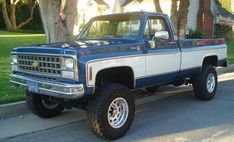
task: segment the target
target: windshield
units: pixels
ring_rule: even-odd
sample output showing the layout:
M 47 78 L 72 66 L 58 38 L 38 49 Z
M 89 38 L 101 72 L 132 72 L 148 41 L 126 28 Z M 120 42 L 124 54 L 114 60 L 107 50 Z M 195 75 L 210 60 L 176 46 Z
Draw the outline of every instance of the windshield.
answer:
M 78 39 L 90 39 L 109 38 L 137 38 L 139 34 L 140 24 L 140 19 L 139 15 L 135 14 L 130 14 L 132 15 L 119 15 L 103 16 L 92 19 L 89 25 L 84 29 L 78 37 Z

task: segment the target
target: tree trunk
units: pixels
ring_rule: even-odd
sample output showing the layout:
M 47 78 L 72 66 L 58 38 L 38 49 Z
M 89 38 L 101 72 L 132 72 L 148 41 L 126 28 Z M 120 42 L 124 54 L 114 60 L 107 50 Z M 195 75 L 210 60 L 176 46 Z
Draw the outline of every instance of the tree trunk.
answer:
M 15 17 L 16 6 L 15 5 L 11 5 L 11 9 L 10 18 L 13 28 L 16 29 L 16 15 Z
M 102 0 L 103 2 L 107 4 L 109 8 L 111 13 L 121 13 L 121 1 L 124 1 L 122 0 Z M 127 0 L 123 0 L 125 1 Z
M 77 21 L 77 4 L 78 0 L 63 0 L 65 1 L 59 0 L 39 0 L 39 4 L 41 16 L 45 32 L 47 37 L 47 41 L 48 43 L 55 42 L 63 42 L 67 41 L 72 38 L 73 34 L 74 23 Z
M 16 5 L 18 4 L 19 0 L 11 0 L 10 3 L 10 17 L 8 14 L 7 9 L 7 5 L 6 0 L 2 0 L 2 12 L 3 16 L 6 26 L 7 30 L 15 30 L 19 29 L 30 22 L 33 18 L 33 13 L 36 6 L 37 1 L 36 0 L 31 10 L 31 16 L 27 19 L 24 21 L 23 21 L 17 25 L 16 20 Z
M 19 29 L 26 25 L 27 24 L 32 20 L 33 20 L 33 16 L 35 8 L 36 8 L 37 2 L 35 1 L 31 9 L 30 10 L 30 17 L 23 21 L 18 24 L 17 29 Z
M 170 16 L 172 21 L 175 28 L 176 31 L 177 29 L 177 11 L 178 13 L 177 8 L 178 8 L 177 1 L 179 0 L 171 0 L 172 4 L 171 5 L 171 16 Z
M 158 0 L 154 0 L 154 3 L 156 11 L 157 12 L 163 13 L 163 12 L 160 5 L 160 1 Z
M 66 23 L 68 34 L 68 39 L 71 40 L 74 38 L 73 32 L 74 34 L 74 29 L 76 26 L 74 25 L 78 25 L 79 20 L 77 7 L 78 1 L 79 0 L 68 0 L 66 3 L 64 10 L 64 12 L 66 16 L 65 21 L 66 19 Z M 79 31 L 75 32 L 75 33 L 79 33 L 77 32 Z M 78 30 L 78 29 L 79 28 L 75 29 Z
M 10 19 L 12 26 L 13 30 L 17 30 L 16 17 L 16 6 L 19 1 L 20 0 L 10 0 Z
M 13 28 L 10 20 L 8 15 L 7 10 L 6 0 L 2 0 L 2 12 L 3 16 L 7 29 L 8 30 L 12 30 Z
M 10 20 L 12 24 L 13 29 L 17 29 L 16 22 L 16 14 L 15 16 L 16 10 L 16 3 L 12 0 L 11 0 L 11 4 L 10 8 L 11 6 L 10 11 L 11 9 L 10 14 Z
M 188 15 L 189 9 L 188 11 L 190 3 L 189 0 L 180 0 L 180 4 L 178 12 L 178 16 L 177 29 L 177 35 L 180 37 L 184 37 L 186 31 L 186 27 Z
M 112 13 L 121 13 L 121 7 L 120 0 L 115 0 L 115 3 L 113 8 Z

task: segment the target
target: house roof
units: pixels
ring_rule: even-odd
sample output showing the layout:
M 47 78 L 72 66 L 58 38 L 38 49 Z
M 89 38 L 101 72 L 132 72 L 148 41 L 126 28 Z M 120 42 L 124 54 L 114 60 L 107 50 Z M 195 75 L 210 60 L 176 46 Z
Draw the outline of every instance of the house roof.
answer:
M 103 0 L 95 0 L 96 3 L 101 5 L 105 5 L 108 6 L 108 4 Z
M 135 0 L 133 0 L 127 0 L 120 6 L 125 6 L 129 4 L 133 1 Z M 141 3 L 143 0 L 136 0 L 137 1 Z
M 229 18 L 234 19 L 234 15 L 221 6 L 217 4 L 217 7 L 220 15 L 222 15 L 224 17 L 231 17 Z
M 97 4 L 109 6 L 105 1 L 106 0 L 94 0 Z M 129 4 L 133 1 L 135 0 L 122 0 L 121 5 L 121 6 L 125 6 Z M 141 2 L 144 0 L 137 0 L 135 1 Z M 0 1 L 1 1 L 2 0 L 0 0 Z

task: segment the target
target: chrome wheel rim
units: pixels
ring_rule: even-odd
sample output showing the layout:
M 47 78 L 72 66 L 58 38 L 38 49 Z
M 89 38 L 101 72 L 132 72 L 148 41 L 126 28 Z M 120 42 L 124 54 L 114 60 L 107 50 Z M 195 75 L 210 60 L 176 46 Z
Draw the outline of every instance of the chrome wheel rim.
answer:
M 210 73 L 207 78 L 207 84 L 206 82 L 207 86 L 207 89 L 209 93 L 212 93 L 214 91 L 216 83 L 215 77 L 213 73 Z
M 109 106 L 107 115 L 108 121 L 111 127 L 115 128 L 119 128 L 124 125 L 128 117 L 129 111 L 129 109 L 127 101 L 123 98 L 119 97 L 120 98 L 117 98 L 111 102 L 110 106 Z
M 52 102 L 52 97 L 41 97 L 42 104 L 45 108 L 49 109 L 53 109 L 57 107 L 58 105 L 58 103 L 56 103 Z

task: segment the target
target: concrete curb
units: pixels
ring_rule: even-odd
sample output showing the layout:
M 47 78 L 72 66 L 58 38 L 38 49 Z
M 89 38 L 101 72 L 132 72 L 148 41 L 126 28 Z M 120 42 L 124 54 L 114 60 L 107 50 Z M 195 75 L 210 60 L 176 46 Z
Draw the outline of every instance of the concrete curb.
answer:
M 0 106 L 0 119 L 4 119 L 7 118 L 21 115 L 29 113 L 29 110 L 27 106 L 26 107 L 26 103 L 25 101 L 22 101 L 18 102 L 12 103 L 1 105 Z
M 27 106 L 26 107 L 26 103 L 25 101 L 21 101 L 21 102 L 12 103 L 8 104 L 0 105 L 0 119 L 5 119 L 11 117 L 23 115 L 29 113 L 30 113 L 30 112 Z M 217 71 L 218 75 L 222 75 L 222 74 L 234 72 L 234 63 L 233 65 L 229 65 L 228 67 L 221 68 L 217 68 Z
M 234 64 L 231 64 L 233 65 L 229 65 L 228 67 L 221 67 L 217 68 L 217 71 L 218 75 L 222 75 L 222 74 L 234 72 Z

